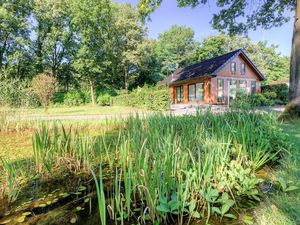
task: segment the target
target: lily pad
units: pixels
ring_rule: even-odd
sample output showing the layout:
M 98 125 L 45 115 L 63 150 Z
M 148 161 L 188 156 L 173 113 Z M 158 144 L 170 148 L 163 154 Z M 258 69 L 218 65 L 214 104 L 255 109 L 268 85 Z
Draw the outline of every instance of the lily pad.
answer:
M 70 223 L 74 224 L 75 222 L 76 224 L 77 218 L 76 217 L 72 217 L 70 221 Z
M 25 221 L 26 216 L 22 216 L 16 219 L 18 220 L 15 220 L 19 223 L 21 223 Z
M 21 216 L 27 216 L 33 214 L 30 212 L 25 212 L 21 214 L 23 215 Z

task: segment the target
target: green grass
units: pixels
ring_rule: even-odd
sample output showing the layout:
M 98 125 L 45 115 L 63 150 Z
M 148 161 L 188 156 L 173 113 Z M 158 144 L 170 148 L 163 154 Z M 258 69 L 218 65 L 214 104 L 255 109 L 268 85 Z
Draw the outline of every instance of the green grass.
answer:
M 289 185 L 296 185 L 299 189 L 293 192 L 281 193 L 271 196 L 267 199 L 266 203 L 262 204 L 257 210 L 257 223 L 263 225 L 289 225 L 300 224 L 300 119 L 288 122 L 281 126 L 288 135 L 288 139 L 293 145 L 288 156 L 284 159 L 280 167 L 276 171 L 274 176 L 277 178 L 281 177 L 291 183 Z
M 46 113 L 43 108 L 36 108 L 32 109 L 28 108 L 16 108 L 0 107 L 0 113 L 3 112 L 10 112 L 10 114 L 14 114 L 24 116 L 66 116 L 95 115 L 128 114 L 132 113 L 134 114 L 138 112 L 140 113 L 147 112 L 145 111 L 147 110 L 130 107 L 122 106 L 108 106 L 88 105 L 84 105 L 80 106 L 74 106 L 70 107 L 66 106 L 50 106 Z

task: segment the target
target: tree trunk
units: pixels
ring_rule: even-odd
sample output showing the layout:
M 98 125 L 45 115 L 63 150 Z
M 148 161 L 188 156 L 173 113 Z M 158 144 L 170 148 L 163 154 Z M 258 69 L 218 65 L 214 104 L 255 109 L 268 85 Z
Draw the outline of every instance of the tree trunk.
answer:
M 124 77 L 124 82 L 125 90 L 128 91 L 129 86 L 128 77 L 128 73 L 127 66 L 125 66 L 124 71 L 125 72 Z
M 291 115 L 300 116 L 300 0 L 296 0 L 295 14 L 295 18 L 293 35 L 292 42 L 291 54 L 290 67 L 290 76 L 289 97 L 289 102 L 284 112 Z
M 94 106 L 95 102 L 94 87 L 94 83 L 92 79 L 90 77 L 89 81 L 90 85 L 90 91 L 92 103 Z

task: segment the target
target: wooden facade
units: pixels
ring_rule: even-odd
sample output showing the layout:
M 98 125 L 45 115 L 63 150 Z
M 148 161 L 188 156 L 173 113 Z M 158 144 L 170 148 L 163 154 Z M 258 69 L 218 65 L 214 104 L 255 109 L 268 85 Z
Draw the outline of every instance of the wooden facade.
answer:
M 187 79 L 176 82 L 171 82 L 169 85 L 169 90 L 173 105 L 174 104 L 226 104 L 230 98 L 234 98 L 235 94 L 234 90 L 239 89 L 244 89 L 249 94 L 259 93 L 261 89 L 261 82 L 264 78 L 251 61 L 243 54 L 237 54 L 232 57 L 217 70 L 215 74 L 210 74 L 203 76 L 196 76 L 191 79 Z

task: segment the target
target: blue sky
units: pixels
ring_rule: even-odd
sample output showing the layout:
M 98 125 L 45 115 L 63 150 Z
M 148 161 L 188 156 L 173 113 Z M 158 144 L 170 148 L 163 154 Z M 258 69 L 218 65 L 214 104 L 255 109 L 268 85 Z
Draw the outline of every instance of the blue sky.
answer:
M 178 8 L 177 5 L 176 0 L 164 0 L 162 4 L 155 12 L 151 14 L 151 21 L 147 22 L 148 32 L 148 37 L 156 39 L 159 34 L 169 29 L 172 25 L 176 24 L 181 25 L 186 25 L 190 27 L 194 30 L 195 34 L 195 38 L 198 42 L 209 36 L 218 34 L 217 31 L 212 29 L 210 22 L 213 12 L 213 8 L 206 5 L 202 5 L 192 9 L 188 7 L 182 8 Z M 289 56 L 290 54 L 292 34 L 293 24 L 291 20 L 285 24 L 281 27 L 275 28 L 268 30 L 258 29 L 255 31 L 250 31 L 249 34 L 250 38 L 256 42 L 259 41 L 267 41 L 268 44 L 273 44 L 278 45 L 278 52 L 282 53 L 282 55 Z M 130 3 L 135 6 L 138 2 L 138 0 L 114 0 L 117 2 Z

